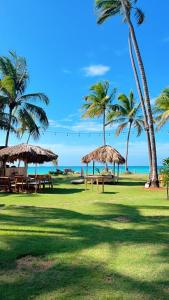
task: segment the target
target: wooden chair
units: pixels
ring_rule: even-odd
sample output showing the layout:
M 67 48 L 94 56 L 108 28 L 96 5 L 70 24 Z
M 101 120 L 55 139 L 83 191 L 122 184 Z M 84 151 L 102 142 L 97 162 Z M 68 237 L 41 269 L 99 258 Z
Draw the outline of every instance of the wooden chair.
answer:
M 11 181 L 9 177 L 0 177 L 0 190 L 8 192 L 12 192 Z
M 37 175 L 36 179 L 39 181 L 40 187 L 41 185 L 43 189 L 45 188 L 46 184 L 49 185 L 49 188 L 53 188 L 53 184 L 51 175 L 45 174 L 43 175 Z
M 19 176 L 15 176 L 15 184 L 14 182 L 15 187 L 15 191 L 18 192 L 21 190 L 23 193 L 23 191 L 27 191 L 28 187 L 28 182 L 27 178 L 21 175 L 17 175 Z

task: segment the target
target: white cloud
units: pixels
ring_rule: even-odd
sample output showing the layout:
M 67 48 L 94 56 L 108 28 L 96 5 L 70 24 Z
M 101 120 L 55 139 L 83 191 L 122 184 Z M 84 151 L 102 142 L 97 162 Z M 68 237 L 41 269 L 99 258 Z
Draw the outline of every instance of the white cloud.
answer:
M 64 124 L 60 122 L 58 122 L 54 120 L 49 120 L 49 124 L 51 128 L 55 128 L 66 129 L 70 131 L 77 132 L 101 132 L 102 130 L 102 124 L 99 122 L 95 121 L 81 120 L 72 124 Z M 71 118 L 70 120 L 69 118 L 65 121 L 69 122 L 67 121 L 71 122 Z M 74 116 L 73 114 L 72 116 Z
M 65 143 L 66 144 L 40 144 L 41 147 L 52 150 L 54 153 L 58 154 L 59 158 L 59 165 L 62 166 L 67 166 L 80 165 L 81 163 L 81 158 L 85 155 L 90 152 L 97 147 L 99 146 L 95 144 L 86 145 L 80 146 L 82 145 L 73 145 L 69 144 L 69 145 Z
M 71 130 L 77 132 L 98 132 L 102 131 L 102 127 L 101 123 L 93 121 L 81 121 L 77 123 L 75 123 L 72 127 L 71 125 Z
M 87 67 L 84 67 L 83 70 L 85 74 L 85 76 L 89 77 L 100 76 L 105 75 L 109 70 L 110 72 L 110 68 L 109 66 L 98 64 L 100 65 L 91 65 Z

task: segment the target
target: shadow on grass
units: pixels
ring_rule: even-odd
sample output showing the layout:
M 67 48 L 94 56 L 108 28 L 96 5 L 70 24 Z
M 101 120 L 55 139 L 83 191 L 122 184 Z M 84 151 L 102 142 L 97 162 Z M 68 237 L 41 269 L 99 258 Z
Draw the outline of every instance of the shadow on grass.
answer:
M 23 299 L 27 300 L 34 299 L 39 296 L 43 297 L 47 300 L 49 295 L 49 299 L 70 299 L 74 300 L 85 299 L 130 299 L 128 295 L 131 295 L 131 299 L 147 299 L 153 300 L 155 299 L 168 300 L 168 295 L 167 290 L 169 281 L 167 280 L 152 282 L 140 281 L 125 275 L 119 273 L 115 271 L 110 272 L 103 266 L 99 266 L 89 259 L 88 264 L 75 263 L 77 264 L 69 263 L 63 263 L 61 264 L 57 263 L 52 267 L 46 271 L 30 274 L 26 274 L 22 271 L 22 276 L 17 276 L 20 278 L 16 281 L 10 283 L 0 282 L 0 288 L 4 293 L 4 300 L 15 299 Z M 50 292 L 52 292 L 52 297 L 50 297 Z M 139 298 L 135 295 L 141 296 Z
M 124 186 L 140 186 L 144 187 L 145 182 L 141 181 L 128 181 L 122 180 L 124 181 L 120 181 L 119 184 L 119 185 Z
M 16 267 L 15 260 L 22 256 L 28 255 L 39 256 L 62 255 L 66 254 L 70 255 L 79 251 L 92 248 L 103 244 L 107 244 L 111 247 L 114 254 L 118 251 L 119 245 L 130 245 L 135 244 L 142 245 L 163 245 L 163 249 L 160 253 L 156 254 L 157 259 L 167 262 L 169 257 L 168 248 L 168 233 L 169 217 L 165 216 L 160 216 L 160 220 L 154 216 L 142 216 L 139 211 L 140 207 L 135 205 L 135 207 L 118 204 L 97 203 L 101 208 L 102 214 L 85 214 L 74 211 L 64 209 L 48 208 L 36 208 L 32 207 L 22 208 L 8 208 L 5 212 L 1 214 L 1 223 L 4 234 L 6 230 L 7 236 L 1 236 L 7 247 L 0 250 L 0 257 L 1 271 L 8 272 L 10 269 L 16 272 Z M 133 279 L 105 266 L 105 263 L 77 257 L 76 264 L 70 263 L 58 262 L 52 267 L 46 271 L 34 274 L 28 274 L 17 277 L 15 281 L 8 283 L 4 281 L 0 283 L 1 295 L 5 295 L 4 299 L 23 299 L 28 300 L 40 295 L 42 296 L 50 292 L 58 292 L 62 290 L 65 294 L 65 299 L 72 296 L 72 299 L 99 299 L 105 299 L 104 291 L 108 297 L 117 292 L 123 300 L 130 293 L 133 300 L 137 292 L 140 296 L 140 299 L 168 299 L 167 287 L 169 283 L 167 275 L 165 276 L 166 280 L 161 280 L 153 282 Z M 133 226 L 120 228 L 113 226 L 116 216 L 126 216 Z M 15 298 L 11 296 L 16 294 Z
M 54 187 L 53 189 L 49 189 L 47 188 L 43 190 L 40 191 L 39 194 L 70 194 L 79 193 L 85 191 L 85 189 L 79 188 L 62 188 Z

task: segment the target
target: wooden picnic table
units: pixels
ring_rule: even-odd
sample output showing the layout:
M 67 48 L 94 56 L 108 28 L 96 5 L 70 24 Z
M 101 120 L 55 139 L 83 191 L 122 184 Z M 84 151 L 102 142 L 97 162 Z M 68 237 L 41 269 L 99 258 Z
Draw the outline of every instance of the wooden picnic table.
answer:
M 85 188 L 87 191 L 87 186 L 88 182 L 90 182 L 92 190 L 93 190 L 93 183 L 96 182 L 97 187 L 97 191 L 99 191 L 99 182 L 103 183 L 102 184 L 102 193 L 104 193 L 104 186 L 105 176 L 103 175 L 89 175 L 84 177 L 85 183 Z

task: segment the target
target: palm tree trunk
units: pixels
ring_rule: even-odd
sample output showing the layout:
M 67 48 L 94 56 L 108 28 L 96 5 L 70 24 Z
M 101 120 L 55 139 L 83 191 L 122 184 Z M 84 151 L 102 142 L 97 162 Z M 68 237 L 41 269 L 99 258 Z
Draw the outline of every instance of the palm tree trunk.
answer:
M 154 130 L 153 119 L 150 101 L 148 86 L 144 67 L 142 59 L 139 48 L 134 29 L 132 22 L 131 22 L 129 13 L 126 8 L 124 0 L 121 0 L 121 2 L 125 17 L 128 24 L 131 35 L 131 37 L 135 52 L 137 59 L 141 77 L 143 85 L 144 94 L 147 108 L 147 113 L 149 121 L 149 128 L 151 144 L 152 162 L 152 167 L 151 182 L 151 186 L 155 187 L 159 187 L 157 164 L 156 144 Z
M 128 165 L 128 154 L 129 144 L 130 136 L 131 132 L 132 122 L 130 121 L 128 133 L 127 137 L 126 150 L 126 155 L 125 170 L 127 172 L 129 172 Z
M 106 124 L 105 126 L 106 120 L 105 110 L 104 108 L 103 119 L 103 145 L 106 146 L 106 133 L 105 128 Z M 105 166 L 106 171 L 108 171 L 108 165 L 106 161 Z
M 151 143 L 149 131 L 148 118 L 145 105 L 140 82 L 136 66 L 134 59 L 132 48 L 131 38 L 131 34 L 129 32 L 129 52 L 132 66 L 136 83 L 137 89 L 141 104 L 144 117 L 144 128 L 146 133 L 147 139 L 148 149 L 149 161 L 150 171 L 149 178 L 151 178 L 152 168 L 152 158 Z
M 29 133 L 28 138 L 26 143 L 28 144 L 31 136 L 31 133 Z
M 106 143 L 106 138 L 105 125 L 105 111 L 104 109 L 103 118 L 103 144 L 105 147 Z
M 12 110 L 10 107 L 9 114 L 9 122 L 7 131 L 6 135 L 5 146 L 7 147 L 9 142 L 9 138 L 11 126 L 12 114 Z

